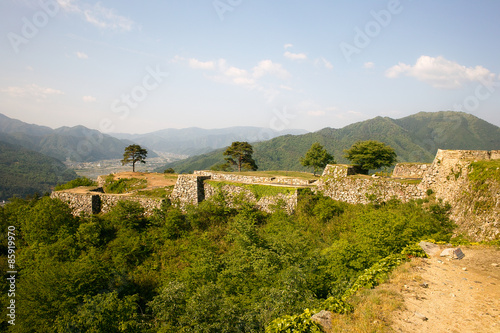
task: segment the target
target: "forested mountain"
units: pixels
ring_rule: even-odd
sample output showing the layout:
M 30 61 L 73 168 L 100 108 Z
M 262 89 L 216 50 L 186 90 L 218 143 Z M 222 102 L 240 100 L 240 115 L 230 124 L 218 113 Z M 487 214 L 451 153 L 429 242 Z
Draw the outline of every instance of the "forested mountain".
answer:
M 79 162 L 87 162 L 108 159 L 122 158 L 125 147 L 133 143 L 132 141 L 124 140 L 120 140 L 95 130 L 89 129 L 83 126 L 67 127 L 62 127 L 55 130 L 47 127 L 24 123 L 24 122 L 0 114 L 0 140 L 16 145 L 22 146 L 28 149 L 33 150 L 58 159 L 62 161 L 68 160 Z M 158 156 L 151 150 L 148 157 L 153 157 Z
M 266 141 L 253 144 L 254 150 L 254 158 L 260 170 L 293 170 L 302 171 L 307 169 L 298 162 L 314 142 L 319 142 L 333 155 L 338 163 L 348 163 L 343 157 L 343 150 L 351 147 L 356 141 L 365 140 L 375 140 L 383 142 L 393 147 L 397 153 L 399 162 L 431 162 L 438 149 L 478 149 L 485 150 L 500 149 L 500 128 L 472 115 L 461 112 L 445 111 L 441 112 L 423 112 L 400 119 L 394 119 L 387 117 L 379 117 L 349 125 L 341 129 L 325 128 L 317 132 L 300 135 L 286 135 Z M 222 153 L 224 148 L 213 152 L 168 164 L 159 170 L 171 167 L 178 172 L 190 172 L 201 169 L 207 169 L 214 165 L 224 161 Z
M 56 159 L 25 148 L 0 141 L 0 200 L 6 200 L 14 196 L 23 197 L 27 195 L 31 195 L 37 192 L 41 194 L 51 191 L 52 188 L 59 183 L 64 183 L 77 177 L 76 173 L 66 167 L 63 163 Z
M 277 131 L 266 128 L 243 126 L 217 129 L 205 129 L 193 127 L 182 129 L 166 129 L 144 134 L 121 134 L 123 133 L 110 134 L 119 139 L 127 139 L 161 152 L 167 152 L 186 155 L 195 155 L 204 153 L 230 145 L 234 141 L 242 141 L 253 142 L 266 140 L 283 135 L 290 134 L 303 134 L 308 132 L 304 130 L 293 129 Z

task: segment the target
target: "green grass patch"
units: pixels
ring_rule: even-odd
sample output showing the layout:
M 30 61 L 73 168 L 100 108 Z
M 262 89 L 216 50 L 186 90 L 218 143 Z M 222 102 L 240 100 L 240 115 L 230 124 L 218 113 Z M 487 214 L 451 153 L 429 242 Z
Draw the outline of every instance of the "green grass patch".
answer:
M 473 189 L 477 191 L 484 190 L 488 188 L 488 182 L 495 181 L 500 183 L 500 160 L 492 160 L 488 161 L 479 161 L 471 163 L 469 167 L 469 179 L 473 184 Z
M 233 174 L 245 176 L 262 177 L 285 177 L 310 180 L 313 179 L 319 179 L 319 176 L 315 176 L 311 173 L 306 172 L 290 171 L 245 171 L 243 172 L 233 172 L 229 174 Z
M 80 177 L 75 179 L 74 179 L 64 184 L 60 184 L 55 187 L 53 191 L 58 191 L 71 189 L 82 186 L 97 186 L 97 182 L 94 181 L 85 177 Z
M 275 196 L 279 194 L 290 195 L 294 194 L 297 189 L 298 188 L 292 187 L 277 186 L 254 184 L 249 184 L 233 182 L 223 181 L 207 180 L 206 182 L 218 189 L 222 189 L 223 186 L 226 185 L 238 186 L 251 191 L 255 196 L 257 201 L 258 200 L 263 197 Z
M 138 195 L 153 198 L 164 198 L 168 195 L 170 195 L 172 191 L 174 186 L 170 186 L 166 187 L 158 188 L 147 190 L 139 190 L 137 193 Z
M 147 186 L 147 180 L 143 179 L 131 178 L 124 178 L 115 180 L 113 175 L 108 175 L 105 180 L 104 189 L 105 193 L 119 194 L 141 189 L 146 188 Z

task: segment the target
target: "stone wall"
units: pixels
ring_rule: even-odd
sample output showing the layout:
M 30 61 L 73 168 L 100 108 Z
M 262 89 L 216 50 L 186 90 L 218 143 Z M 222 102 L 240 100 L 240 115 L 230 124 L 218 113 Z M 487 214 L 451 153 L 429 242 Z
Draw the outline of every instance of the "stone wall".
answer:
M 93 198 L 98 194 L 86 193 L 72 193 L 64 191 L 51 192 L 50 197 L 59 199 L 64 202 L 68 203 L 69 206 L 72 210 L 73 215 L 78 216 L 82 213 L 89 214 L 93 214 L 93 206 L 96 205 L 97 199 Z
M 302 179 L 298 178 L 288 177 L 269 177 L 255 176 L 243 175 L 232 173 L 215 172 L 211 171 L 203 170 L 201 171 L 194 171 L 194 175 L 205 176 L 209 177 L 213 180 L 227 181 L 240 183 L 257 184 L 276 184 L 296 186 L 307 186 L 316 181 L 314 180 Z
M 279 193 L 275 195 L 258 198 L 256 196 L 251 190 L 235 183 L 233 184 L 223 184 L 220 188 L 225 200 L 230 207 L 237 208 L 242 202 L 255 204 L 256 207 L 261 210 L 269 213 L 274 211 L 275 206 L 280 203 L 284 204 L 284 207 L 288 214 L 293 213 L 296 209 L 298 197 L 298 193 L 297 188 L 290 194 Z M 209 182 L 204 183 L 205 191 L 205 197 L 208 199 L 216 195 L 219 188 L 214 186 Z
M 170 197 L 174 201 L 179 201 L 180 206 L 182 208 L 188 205 L 196 204 L 204 200 L 205 196 L 205 191 L 203 183 L 205 179 L 210 179 L 210 176 L 204 175 L 195 174 L 193 175 L 179 175 L 175 186 Z
M 152 215 L 155 209 L 160 209 L 164 199 L 154 198 L 149 198 L 137 197 L 129 195 L 105 194 L 98 192 L 94 192 L 90 191 L 86 193 L 73 192 L 71 190 L 67 191 L 59 191 L 51 193 L 51 198 L 57 198 L 66 203 L 73 209 L 73 215 L 77 216 L 83 213 L 91 215 L 91 214 L 106 213 L 110 211 L 120 200 L 126 200 L 138 202 L 145 210 L 145 215 L 148 216 Z
M 340 178 L 344 178 L 350 175 L 355 175 L 356 173 L 354 166 L 350 165 L 338 164 L 330 164 L 325 167 L 322 176 L 323 177 Z
M 395 167 L 392 174 L 392 178 L 408 178 L 419 179 L 423 178 L 424 174 L 430 169 L 431 164 L 417 163 L 398 163 Z
M 427 173 L 424 176 L 420 186 L 424 189 L 432 189 L 438 199 L 440 199 L 451 204 L 452 208 L 450 217 L 459 225 L 458 231 L 466 234 L 474 240 L 494 239 L 500 237 L 500 205 L 499 190 L 500 184 L 492 183 L 488 186 L 489 194 L 483 194 L 480 196 L 474 191 L 468 177 L 470 164 L 475 161 L 490 160 L 500 159 L 500 151 L 475 151 L 453 150 L 438 150 L 437 154 Z M 493 203 L 488 210 L 484 211 L 476 209 L 485 200 L 489 200 Z
M 424 199 L 427 195 L 419 186 L 419 184 L 411 183 L 399 182 L 386 179 L 357 176 L 353 177 L 347 177 L 343 178 L 339 177 L 323 178 L 318 185 L 317 190 L 322 191 L 324 195 L 328 196 L 335 200 L 356 204 L 360 203 L 365 204 L 375 201 L 380 202 L 387 201 L 394 198 L 406 202 L 417 199 Z

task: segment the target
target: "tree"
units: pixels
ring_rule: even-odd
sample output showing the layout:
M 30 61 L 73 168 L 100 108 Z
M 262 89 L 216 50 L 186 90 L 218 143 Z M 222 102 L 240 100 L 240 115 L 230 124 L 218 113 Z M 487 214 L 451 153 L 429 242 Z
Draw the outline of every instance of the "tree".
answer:
M 367 174 L 369 170 L 377 169 L 383 167 L 389 167 L 395 163 L 397 156 L 393 148 L 381 142 L 373 140 L 369 140 L 365 141 L 358 141 L 349 149 L 344 151 L 345 155 L 343 156 L 359 167 L 363 172 Z
M 253 147 L 247 142 L 233 142 L 231 146 L 227 148 L 223 155 L 226 156 L 225 160 L 230 164 L 238 167 L 238 171 L 241 171 L 242 168 L 250 170 L 257 170 L 258 167 L 252 157 L 253 151 Z
M 322 168 L 326 167 L 327 164 L 331 163 L 335 163 L 334 157 L 327 152 L 319 142 L 315 142 L 307 152 L 304 157 L 299 160 L 303 166 L 312 166 L 314 171 L 314 175 Z
M 123 165 L 130 163 L 132 163 L 133 167 L 133 172 L 135 172 L 135 163 L 139 162 L 142 163 L 146 163 L 145 159 L 148 153 L 146 149 L 144 149 L 139 145 L 130 145 L 125 148 L 124 156 L 123 154 L 122 166 Z

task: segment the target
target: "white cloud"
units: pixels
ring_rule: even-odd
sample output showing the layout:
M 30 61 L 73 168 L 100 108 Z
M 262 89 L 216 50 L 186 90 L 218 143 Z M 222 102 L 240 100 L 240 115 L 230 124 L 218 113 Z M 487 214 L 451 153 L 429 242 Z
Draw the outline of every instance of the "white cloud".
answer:
M 258 78 L 268 74 L 276 76 L 283 79 L 289 78 L 291 76 L 289 72 L 284 69 L 281 64 L 277 63 L 274 63 L 270 60 L 263 60 L 258 63 L 258 65 L 253 68 L 253 77 Z
M 414 77 L 419 80 L 427 83 L 436 88 L 453 89 L 461 88 L 465 83 L 475 81 L 490 82 L 494 79 L 495 75 L 485 68 L 481 66 L 469 67 L 464 66 L 452 61 L 448 60 L 441 56 L 435 57 L 425 56 L 421 56 L 413 66 L 401 63 L 390 68 L 386 71 L 386 77 L 391 78 L 396 78 L 403 74 L 407 76 Z
M 289 86 L 285 85 L 280 85 L 279 88 L 285 90 L 289 91 L 293 91 L 293 88 Z
M 33 71 L 34 70 L 32 66 L 28 66 L 27 65 L 26 70 L 31 71 Z
M 316 117 L 325 115 L 327 113 L 323 110 L 311 110 L 306 113 L 310 116 L 312 116 Z
M 293 44 L 285 44 L 284 46 L 284 50 L 285 49 L 293 47 Z
M 88 95 L 87 96 L 83 96 L 82 99 L 83 101 L 87 103 L 94 102 L 97 100 L 95 97 Z
M 88 59 L 88 55 L 82 52 L 76 52 L 77 57 L 80 59 Z
M 363 66 L 364 68 L 369 69 L 373 68 L 374 67 L 374 63 L 372 62 L 365 62 Z
M 210 70 L 215 68 L 215 65 L 213 61 L 211 61 L 203 62 L 193 58 L 189 59 L 189 66 L 194 69 L 206 69 Z
M 287 50 L 284 54 L 285 57 L 292 60 L 303 60 L 307 59 L 307 55 L 303 53 L 292 53 L 288 51 Z
M 333 69 L 333 65 L 328 61 L 325 58 L 321 57 L 321 58 L 316 59 L 314 63 L 317 66 L 323 66 L 328 69 L 331 70 Z
M 128 18 L 117 14 L 114 9 L 110 8 L 104 7 L 98 2 L 96 4 L 92 5 L 81 2 L 77 0 L 57 0 L 60 8 L 67 12 L 80 14 L 88 23 L 103 29 L 108 29 L 118 31 L 130 31 L 135 27 L 135 22 Z
M 35 97 L 39 99 L 45 99 L 51 95 L 60 95 L 65 94 L 61 91 L 56 89 L 48 88 L 41 87 L 35 84 L 31 84 L 21 87 L 11 86 L 0 90 L 0 91 L 8 94 L 13 97 Z

